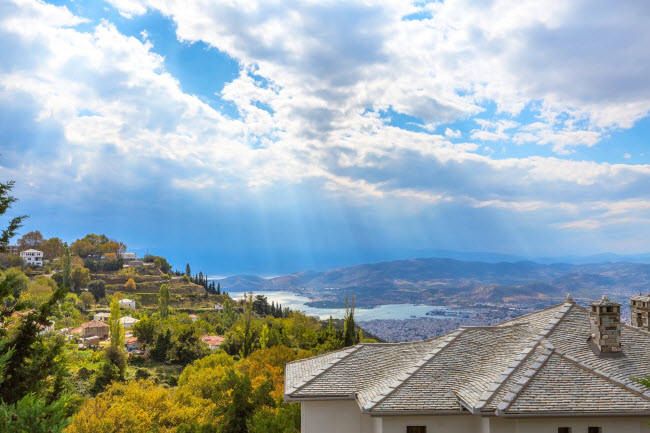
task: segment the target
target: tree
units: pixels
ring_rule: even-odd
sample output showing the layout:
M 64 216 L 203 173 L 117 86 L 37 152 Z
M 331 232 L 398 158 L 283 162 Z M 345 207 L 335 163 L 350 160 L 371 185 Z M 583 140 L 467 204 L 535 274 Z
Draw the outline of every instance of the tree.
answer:
M 152 317 L 146 316 L 141 319 L 132 326 L 133 334 L 144 348 L 153 344 L 156 335 L 157 323 Z
M 82 292 L 79 298 L 84 305 L 85 309 L 89 309 L 91 305 L 95 302 L 95 298 L 91 293 L 87 292 Z
M 53 237 L 45 241 L 41 244 L 40 249 L 43 253 L 43 259 L 52 261 L 54 259 L 62 256 L 65 252 L 65 245 L 62 240 L 57 237 Z
M 188 262 L 186 265 L 185 275 L 188 275 L 186 276 L 191 277 L 192 273 L 191 275 L 191 270 L 190 265 Z
M 76 266 L 72 271 L 71 276 L 73 290 L 77 293 L 81 293 L 81 289 L 86 288 L 90 280 L 90 271 L 85 268 L 80 266 Z
M 93 280 L 88 283 L 88 290 L 94 297 L 97 302 L 106 296 L 105 287 L 105 282 L 102 280 Z
M 347 296 L 345 302 L 345 309 L 346 311 L 344 319 L 344 346 L 346 347 L 354 345 L 358 342 L 357 339 L 357 335 L 355 331 L 354 310 L 354 296 L 352 296 L 351 308 L 349 308 Z
M 93 254 L 94 249 L 92 244 L 84 240 L 81 239 L 76 241 L 72 244 L 70 248 L 72 254 L 80 256 L 81 258 L 85 258 Z
M 62 259 L 62 286 L 69 288 L 71 287 L 71 274 L 72 260 L 70 250 L 66 244 L 64 252 Z
M 124 285 L 125 290 L 130 291 L 132 292 L 136 290 L 136 284 L 133 278 L 129 278 L 127 282 Z
M 243 339 L 242 348 L 240 352 L 240 356 L 244 358 L 248 356 L 253 350 L 252 331 L 251 329 L 253 302 L 251 293 L 250 295 L 245 297 L 244 308 L 244 326 L 242 331 L 243 333 Z
M 159 295 L 159 313 L 161 318 L 167 318 L 169 313 L 169 303 L 170 295 L 168 285 L 164 284 L 160 286 Z
M 19 252 L 21 252 L 30 249 L 40 249 L 40 248 L 44 241 L 44 239 L 40 231 L 31 231 L 22 236 L 18 241 L 18 248 Z
M 20 216 L 18 217 L 14 217 L 9 223 L 6 229 L 3 230 L 0 236 L 0 253 L 6 253 L 9 242 L 15 235 L 17 231 L 22 225 L 27 216 Z M 5 183 L 0 183 L 0 215 L 4 215 L 18 199 L 10 195 L 10 193 L 14 185 L 13 180 Z
M 49 404 L 46 399 L 32 394 L 28 394 L 19 400 L 15 405 L 11 404 L 0 404 L 0 431 L 7 433 L 60 433 L 70 424 L 71 418 L 77 403 L 73 397 L 65 396 L 56 400 Z
M 217 295 L 220 295 L 221 293 L 220 283 L 217 283 L 217 287 L 216 292 Z
M 125 343 L 124 336 L 124 330 L 122 325 L 120 322 L 120 309 L 119 302 L 118 298 L 114 296 L 111 302 L 110 311 L 109 324 L 110 340 L 111 346 L 118 347 L 123 347 Z

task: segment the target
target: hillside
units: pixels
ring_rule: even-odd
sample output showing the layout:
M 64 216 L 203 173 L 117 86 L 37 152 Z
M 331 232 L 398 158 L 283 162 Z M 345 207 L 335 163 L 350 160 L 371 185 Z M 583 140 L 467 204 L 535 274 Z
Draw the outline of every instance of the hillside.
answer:
M 617 263 L 570 264 L 563 263 L 543 264 L 529 261 L 492 263 L 441 258 L 424 258 L 367 264 L 328 270 L 323 272 L 307 271 L 265 279 L 251 275 L 230 277 L 220 280 L 222 285 L 232 291 L 283 290 L 304 293 L 321 305 L 339 305 L 346 296 L 356 295 L 359 305 L 367 306 L 391 303 L 416 302 L 456 303 L 460 304 L 502 302 L 525 303 L 563 298 L 569 291 L 577 297 L 592 298 L 606 292 L 613 295 L 618 293 L 622 296 L 641 291 L 647 291 L 650 286 L 650 264 L 621 262 Z

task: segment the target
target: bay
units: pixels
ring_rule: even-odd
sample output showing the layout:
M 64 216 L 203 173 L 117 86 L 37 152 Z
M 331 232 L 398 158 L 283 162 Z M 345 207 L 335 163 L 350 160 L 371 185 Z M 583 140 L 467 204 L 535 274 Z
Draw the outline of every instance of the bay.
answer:
M 389 319 L 402 320 L 416 317 L 441 318 L 449 318 L 449 315 L 441 314 L 433 314 L 427 315 L 428 312 L 435 311 L 443 312 L 452 310 L 452 308 L 445 306 L 414 304 L 388 304 L 370 308 L 355 308 L 355 320 L 360 321 L 366 321 L 380 319 Z M 309 298 L 292 292 L 284 291 L 261 291 L 257 292 L 253 292 L 253 296 L 262 295 L 267 297 L 269 303 L 281 304 L 283 308 L 288 307 L 294 310 L 301 311 L 308 315 L 319 317 L 321 319 L 326 319 L 332 316 L 333 318 L 342 319 L 345 313 L 345 308 L 320 308 L 308 306 Z M 233 299 L 241 299 L 250 292 L 228 292 Z M 467 310 L 463 310 L 463 313 L 472 313 L 472 311 Z

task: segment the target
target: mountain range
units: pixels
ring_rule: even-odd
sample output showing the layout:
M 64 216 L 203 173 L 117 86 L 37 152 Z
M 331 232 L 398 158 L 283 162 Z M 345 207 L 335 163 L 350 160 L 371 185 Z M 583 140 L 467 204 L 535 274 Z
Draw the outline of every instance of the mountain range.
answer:
M 507 262 L 467 261 L 448 258 L 421 258 L 359 265 L 321 271 L 305 271 L 269 278 L 264 278 L 252 275 L 237 275 L 219 280 L 224 289 L 231 292 L 280 290 L 300 293 L 309 297 L 315 306 L 340 306 L 346 297 L 356 296 L 357 305 L 366 306 L 396 303 L 430 303 L 434 305 L 447 304 L 506 303 L 534 303 L 558 300 L 570 292 L 575 298 L 594 299 L 604 294 L 614 298 L 624 298 L 640 291 L 647 292 L 650 287 L 650 264 L 626 262 L 574 263 L 540 263 L 529 261 Z

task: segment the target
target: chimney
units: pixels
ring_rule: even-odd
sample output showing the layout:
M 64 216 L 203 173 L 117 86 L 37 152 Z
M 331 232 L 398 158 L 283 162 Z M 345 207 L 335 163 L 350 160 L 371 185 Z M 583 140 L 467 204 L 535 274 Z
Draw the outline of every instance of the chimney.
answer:
M 589 303 L 590 309 L 591 340 L 599 351 L 601 353 L 616 353 L 621 351 L 621 337 L 620 310 L 621 304 L 611 301 L 604 295 L 600 300 Z
M 631 320 L 631 325 L 642 329 L 650 331 L 650 322 L 649 318 L 650 306 L 650 295 L 643 295 L 640 292 L 638 296 L 633 296 L 630 298 Z

